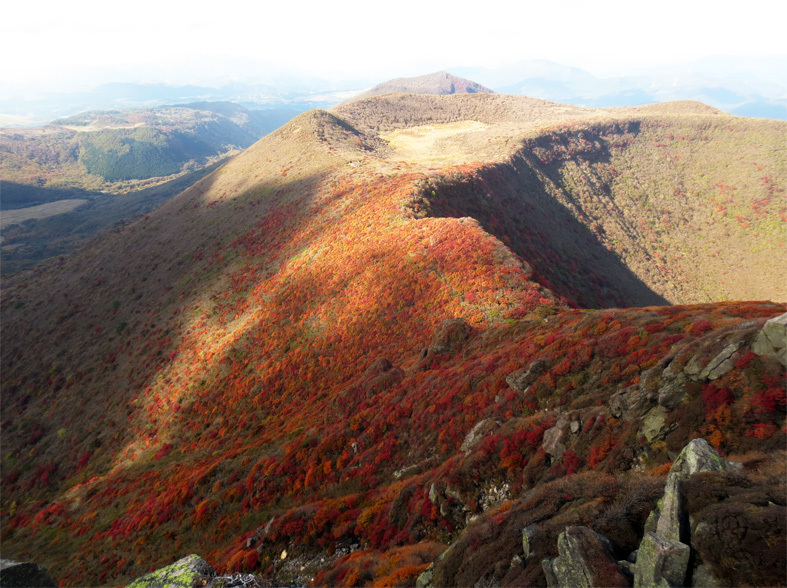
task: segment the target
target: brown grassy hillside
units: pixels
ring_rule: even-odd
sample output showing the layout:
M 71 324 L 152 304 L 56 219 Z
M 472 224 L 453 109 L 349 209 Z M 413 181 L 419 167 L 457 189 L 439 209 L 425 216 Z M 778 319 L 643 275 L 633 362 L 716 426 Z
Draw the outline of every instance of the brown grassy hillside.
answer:
M 2 303 L 3 557 L 36 559 L 67 585 L 120 583 L 195 551 L 224 571 L 245 570 L 331 585 L 409 585 L 447 543 L 462 539 L 467 563 L 438 570 L 448 582 L 462 584 L 494 574 L 512 584 L 544 581 L 537 565 L 510 577 L 499 568 L 511 543 L 494 557 L 472 558 L 485 536 L 464 534 L 472 520 L 553 521 L 542 538 L 550 546 L 563 519 L 597 524 L 623 554 L 638 542 L 667 464 L 690 438 L 705 435 L 723 454 L 777 451 L 784 446 L 784 366 L 751 350 L 764 321 L 786 311 L 784 285 L 774 270 L 784 226 L 783 123 L 739 120 L 696 105 L 601 112 L 517 97 L 482 95 L 385 96 L 299 116 L 138 222 L 54 263 L 4 281 Z M 561 458 L 544 451 L 544 431 L 576 421 Z M 730 370 L 712 379 L 701 369 L 731 345 Z M 534 515 L 532 497 L 557 486 L 556 499 Z M 481 442 L 463 448 L 466 435 L 483 420 Z M 656 391 L 686 372 L 664 404 Z M 773 302 L 723 302 L 730 296 Z M 604 504 L 615 505 L 617 515 L 604 517 Z M 595 483 L 609 488 L 598 503 Z M 735 280 L 724 274 L 737 259 Z

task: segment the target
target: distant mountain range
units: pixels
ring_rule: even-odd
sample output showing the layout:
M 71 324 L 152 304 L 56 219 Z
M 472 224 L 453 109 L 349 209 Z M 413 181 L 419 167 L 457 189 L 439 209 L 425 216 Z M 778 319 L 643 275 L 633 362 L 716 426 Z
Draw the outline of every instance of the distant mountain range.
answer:
M 599 77 L 579 68 L 542 60 L 527 60 L 503 67 L 449 67 L 453 74 L 474 80 L 499 93 L 520 94 L 589 107 L 626 106 L 678 100 L 698 100 L 735 115 L 787 119 L 787 58 L 730 58 L 708 58 L 680 66 L 651 67 L 615 76 Z M 325 108 L 362 93 L 375 84 L 373 80 L 330 80 L 278 74 L 268 81 L 238 80 L 212 86 L 206 84 L 173 86 L 161 83 L 108 83 L 87 91 L 64 93 L 51 92 L 25 93 L 19 88 L 0 82 L 0 126 L 30 126 L 88 110 L 181 104 L 199 101 L 232 101 L 251 109 L 288 108 L 302 112 L 315 107 Z
M 735 115 L 787 120 L 787 59 L 762 60 L 739 58 L 709 58 L 685 66 L 652 68 L 633 74 L 610 77 L 597 77 L 581 69 L 542 60 L 526 61 L 502 68 L 454 68 L 454 72 L 481 82 L 501 93 L 520 94 L 589 107 L 628 106 L 679 100 L 693 100 L 700 101 Z

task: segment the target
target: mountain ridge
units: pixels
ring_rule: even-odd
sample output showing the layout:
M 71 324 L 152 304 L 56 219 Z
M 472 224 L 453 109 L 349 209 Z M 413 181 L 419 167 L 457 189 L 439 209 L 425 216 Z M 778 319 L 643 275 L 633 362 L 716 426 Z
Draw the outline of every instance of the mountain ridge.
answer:
M 566 488 L 552 508 L 579 520 L 584 502 L 567 493 L 583 480 L 607 480 L 622 504 L 628 494 L 625 472 L 663 476 L 662 468 L 692 435 L 708 435 L 723 452 L 779 451 L 784 442 L 783 364 L 751 349 L 766 320 L 787 311 L 783 303 L 725 302 L 726 292 L 710 291 L 711 302 L 690 298 L 703 276 L 691 271 L 675 277 L 651 265 L 674 266 L 671 245 L 698 247 L 676 216 L 688 200 L 702 203 L 737 249 L 768 246 L 741 266 L 750 278 L 760 271 L 776 299 L 787 299 L 779 278 L 763 269 L 775 256 L 785 173 L 776 147 L 785 125 L 684 112 L 694 105 L 660 106 L 658 112 L 605 112 L 480 94 L 448 96 L 384 96 L 335 110 L 306 112 L 262 139 L 149 215 L 69 257 L 4 282 L 2 362 L 4 413 L 3 546 L 10 554 L 40 549 L 51 571 L 65 569 L 68 584 L 119 582 L 196 549 L 224 571 L 248 570 L 328 584 L 372 583 L 397 570 L 409 585 L 441 549 L 461 537 L 473 546 L 472 516 L 517 512 L 529 490 L 560 479 Z M 617 550 L 632 549 L 658 496 L 644 492 L 634 515 L 606 522 Z M 563 419 L 581 422 L 561 457 L 544 449 L 545 434 Z M 597 261 L 601 255 L 628 268 L 645 290 L 622 287 Z M 471 547 L 461 552 L 478 579 L 513 559 L 508 545 L 492 563 L 473 560 Z M 731 345 L 730 371 L 712 380 L 702 370 Z M 646 294 L 695 305 L 628 308 Z M 489 418 L 478 446 L 462 449 L 468 433 Z M 526 562 L 527 577 L 544 580 L 538 560 Z M 553 226 L 568 234 L 567 244 L 548 240 Z M 740 141 L 761 145 L 741 161 Z M 658 390 L 669 383 L 672 396 L 661 405 Z M 764 288 L 753 280 L 740 286 L 760 295 Z M 660 204 L 646 215 L 645 193 Z M 414 156 L 433 148 L 446 159 Z M 727 262 L 705 268 L 712 280 Z M 654 250 L 634 264 L 638 246 Z M 696 159 L 704 164 L 705 180 L 689 162 Z M 380 113 L 364 118 L 376 100 Z

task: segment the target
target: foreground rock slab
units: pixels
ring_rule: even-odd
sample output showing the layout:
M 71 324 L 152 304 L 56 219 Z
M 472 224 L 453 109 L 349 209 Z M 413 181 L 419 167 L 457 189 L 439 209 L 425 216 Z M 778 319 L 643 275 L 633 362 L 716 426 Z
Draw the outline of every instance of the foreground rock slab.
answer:
M 666 588 L 684 585 L 690 561 L 691 551 L 687 517 L 681 496 L 681 484 L 697 472 L 725 471 L 729 470 L 729 465 L 704 439 L 698 438 L 693 440 L 686 445 L 672 466 L 667 478 L 664 495 L 650 516 L 645 528 L 645 535 L 638 550 L 634 576 L 634 588 L 648 588 L 653 587 Z
M 32 562 L 20 562 L 0 559 L 0 587 L 5 588 L 47 588 L 56 586 L 49 573 L 46 569 Z
M 613 548 L 606 538 L 586 526 L 571 526 L 559 535 L 557 544 L 559 556 L 552 560 L 543 560 L 542 564 L 549 588 L 596 588 L 614 586 L 629 586 L 629 580 L 624 576 L 613 555 Z

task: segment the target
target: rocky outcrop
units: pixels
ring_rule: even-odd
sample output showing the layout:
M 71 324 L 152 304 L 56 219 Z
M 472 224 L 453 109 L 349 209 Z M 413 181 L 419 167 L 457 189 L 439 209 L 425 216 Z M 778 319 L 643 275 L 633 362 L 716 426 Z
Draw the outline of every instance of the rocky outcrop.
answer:
M 500 425 L 494 419 L 488 418 L 480 421 L 476 424 L 466 436 L 460 448 L 461 451 L 468 453 L 477 445 L 484 436 L 497 429 Z
M 391 388 L 400 382 L 404 377 L 404 371 L 393 365 L 391 361 L 385 358 L 378 358 L 370 364 L 363 374 L 361 381 L 361 385 L 366 392 L 367 398 Z
M 435 565 L 445 559 L 445 558 L 451 550 L 454 545 L 450 546 L 432 563 L 428 567 L 416 580 L 416 588 L 433 588 L 433 583 L 432 583 Z
M 675 364 L 671 363 L 665 367 L 662 373 L 658 384 L 657 399 L 659 406 L 669 409 L 673 408 L 679 404 L 687 395 L 685 386 L 688 381 L 686 374 L 681 371 L 673 369 Z
M 758 355 L 770 357 L 779 360 L 783 366 L 787 367 L 787 313 L 786 313 L 767 321 L 752 343 L 752 351 Z
M 548 586 L 552 588 L 583 588 L 629 586 L 631 582 L 623 574 L 615 559 L 612 546 L 606 538 L 585 526 L 571 526 L 559 535 L 557 543 L 559 556 L 554 559 L 544 559 L 542 563 Z
M 654 406 L 657 397 L 656 393 L 647 390 L 637 385 L 633 385 L 619 392 L 610 398 L 609 404 L 610 412 L 615 418 L 622 418 L 626 420 L 631 420 L 642 417 L 645 414 Z
M 456 318 L 444 321 L 438 328 L 429 347 L 422 350 L 418 364 L 416 369 L 423 370 L 428 370 L 439 356 L 453 353 L 461 347 L 470 337 L 472 333 L 472 328 L 463 318 Z
M 637 562 L 634 568 L 634 586 L 643 588 L 658 587 L 670 587 L 683 586 L 691 554 L 690 546 L 678 541 L 646 531 L 637 553 Z
M 685 365 L 684 371 L 689 378 L 697 381 L 714 380 L 724 375 L 734 367 L 734 363 L 732 356 L 742 347 L 743 342 L 739 341 L 725 346 L 722 350 L 703 366 L 699 360 L 697 355 Z
M 129 584 L 128 588 L 195 588 L 199 586 L 205 586 L 215 578 L 216 572 L 214 568 L 199 556 L 192 554 L 170 565 L 140 577 Z
M 681 490 L 682 483 L 697 472 L 724 471 L 729 469 L 727 462 L 703 439 L 694 439 L 683 449 L 671 468 L 667 478 L 664 495 L 650 516 L 645 527 L 645 534 L 638 550 L 634 574 L 634 587 L 658 587 L 665 588 L 685 585 L 691 553 L 688 518 L 684 508 Z
M 544 431 L 542 445 L 545 452 L 555 459 L 560 459 L 566 450 L 566 446 L 564 442 L 566 435 L 565 431 L 567 423 L 566 418 L 561 418 L 554 426 Z
M 9 560 L 0 559 L 0 587 L 5 588 L 15 587 L 22 588 L 43 588 L 56 586 L 49 573 L 46 569 L 32 562 L 20 562 Z
M 666 424 L 666 419 L 668 415 L 667 409 L 661 406 L 657 406 L 648 412 L 643 419 L 642 432 L 648 442 L 652 443 L 664 438 L 668 431 Z
M 511 389 L 524 394 L 527 392 L 530 386 L 548 367 L 548 363 L 543 359 L 537 359 L 531 363 L 528 368 L 514 371 L 506 376 L 506 381 Z

